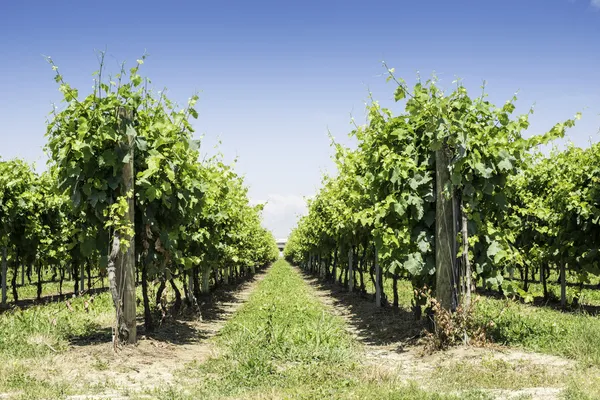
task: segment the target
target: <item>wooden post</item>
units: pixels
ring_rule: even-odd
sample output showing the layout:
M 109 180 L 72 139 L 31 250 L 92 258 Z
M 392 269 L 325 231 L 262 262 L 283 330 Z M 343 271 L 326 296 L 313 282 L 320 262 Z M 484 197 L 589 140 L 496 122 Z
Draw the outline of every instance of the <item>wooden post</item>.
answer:
M 456 305 L 455 300 L 454 275 L 456 254 L 453 254 L 455 236 L 454 227 L 455 227 L 453 215 L 453 200 L 451 195 L 448 199 L 443 193 L 445 184 L 450 181 L 449 165 L 449 161 L 445 152 L 444 145 L 443 147 L 435 152 L 436 162 L 436 208 L 435 231 L 436 285 L 436 297 L 441 306 L 445 309 L 454 311 Z
M 124 264 L 123 262 L 125 280 L 124 285 L 124 319 L 129 331 L 128 343 L 133 344 L 137 342 L 136 322 L 136 289 L 135 285 L 136 279 L 135 252 L 135 238 L 131 236 L 129 246 L 124 256 Z M 124 194 L 132 193 L 128 200 L 128 221 L 135 230 L 134 220 L 135 211 L 134 194 L 134 148 L 135 132 L 132 126 L 133 115 L 131 113 L 126 121 L 127 125 L 126 131 L 128 142 L 129 158 L 129 162 L 125 163 L 123 171 Z
M 206 294 L 210 293 L 209 292 L 209 284 L 210 272 L 210 268 L 204 268 L 202 271 L 202 278 L 201 293 Z
M 322 265 L 321 256 L 322 255 L 318 254 L 316 256 L 316 273 L 319 278 L 321 275 L 321 271 Z
M 322 275 L 322 263 L 321 254 L 318 254 L 316 257 L 317 261 L 316 272 L 319 277 L 323 276 Z
M 543 262 L 540 266 L 540 278 L 542 283 L 544 300 L 548 300 L 548 294 L 546 276 L 546 267 L 544 263 Z
M 188 283 L 188 299 L 191 305 L 194 306 L 195 304 L 194 289 L 195 291 L 194 285 L 193 272 L 193 268 L 189 270 Z
M 376 246 L 374 246 L 374 250 L 375 274 L 375 282 L 376 286 L 375 291 L 375 301 L 376 307 L 381 307 L 382 293 L 381 294 L 382 288 L 381 275 L 380 270 L 380 266 L 378 260 L 378 250 Z
M 84 293 L 85 275 L 85 270 L 84 265 L 81 265 L 80 268 L 80 287 L 79 289 L 80 295 L 83 291 Z M 40 267 L 41 269 L 41 266 Z
M 1 302 L 2 306 L 6 306 L 7 296 L 7 250 L 6 246 L 3 247 L 2 256 L 2 291 Z
M 566 269 L 565 264 L 563 260 L 561 260 L 560 271 L 561 292 L 561 307 L 566 308 Z
M 467 216 L 462 206 L 460 211 L 461 215 L 462 231 L 463 251 L 462 258 L 464 279 L 463 283 L 464 291 L 461 295 L 461 301 L 463 306 L 470 307 L 471 301 L 471 288 L 472 284 L 471 279 L 471 268 L 469 259 L 468 254 L 469 249 L 468 236 L 468 223 Z
M 349 292 L 353 291 L 354 284 L 353 265 L 353 250 L 351 245 L 348 251 L 348 256 L 349 282 Z
M 123 237 L 118 233 L 114 233 L 112 246 L 108 269 L 109 284 L 117 313 L 117 324 L 118 342 L 123 343 L 135 344 L 137 339 L 136 326 L 135 249 L 135 237 Z M 136 133 L 132 126 L 133 113 L 122 107 L 119 111 L 122 133 L 126 141 L 128 152 L 124 160 L 119 195 L 127 197 L 128 211 L 126 217 L 131 227 L 135 230 L 134 221 L 134 142 Z M 125 253 L 120 248 L 121 240 L 127 240 L 129 244 Z
M 319 274 L 322 279 L 325 275 L 326 265 L 325 259 L 324 261 L 323 258 L 320 254 L 319 257 Z

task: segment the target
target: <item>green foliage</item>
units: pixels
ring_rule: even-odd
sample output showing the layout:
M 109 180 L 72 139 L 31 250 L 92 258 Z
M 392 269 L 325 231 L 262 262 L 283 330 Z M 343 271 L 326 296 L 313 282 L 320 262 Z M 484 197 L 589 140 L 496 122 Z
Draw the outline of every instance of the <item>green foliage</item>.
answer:
M 193 95 L 182 110 L 168 98 L 164 91 L 154 92 L 149 80 L 139 74 L 146 57 L 141 57 L 131 69 L 125 69 L 125 63 L 114 77 L 105 70 L 104 53 L 100 53 L 100 69 L 94 73 L 94 88 L 86 95 L 67 83 L 52 59 L 48 58 L 63 98 L 61 109 L 55 109 L 46 130 L 49 171 L 38 177 L 25 162 L 17 160 L 0 163 L 0 248 L 7 247 L 15 302 L 19 291 L 17 283 L 18 272 L 24 269 L 42 276 L 51 268 L 62 276 L 70 272 L 78 280 L 85 268 L 97 275 L 106 275 L 111 240 L 118 234 L 122 251 L 135 243 L 136 270 L 142 272 L 143 292 L 147 292 L 147 283 L 156 280 L 164 281 L 183 275 L 220 270 L 220 277 L 232 267 L 249 273 L 276 260 L 279 256 L 274 236 L 261 225 L 261 205 L 251 206 L 243 179 L 217 157 L 200 159 L 200 142 L 193 138 L 194 131 L 190 119 L 199 117 L 195 107 L 199 96 Z M 127 165 L 133 165 L 133 187 L 129 187 L 123 175 Z M 37 298 L 45 292 L 40 282 L 37 288 Z M 127 199 L 133 199 L 134 209 L 130 211 Z M 128 219 L 133 211 L 134 223 Z
M 575 277 L 575 281 L 581 285 L 592 282 L 592 276 L 600 276 L 600 266 L 598 259 L 600 235 L 600 144 L 595 144 L 585 150 L 570 145 L 563 151 L 555 150 L 547 156 L 537 155 L 532 157 L 523 173 L 509 181 L 511 197 L 510 222 L 503 228 L 515 238 L 514 259 L 507 265 L 508 269 L 523 271 L 525 267 L 532 269 L 544 269 L 548 279 L 550 270 L 557 271 L 563 264 Z M 579 299 L 580 292 L 574 297 Z
M 31 259 L 32 251 L 34 255 L 40 238 L 41 223 L 40 216 L 42 205 L 42 189 L 38 177 L 29 165 L 20 160 L 0 161 L 0 245 L 8 247 L 11 252 L 20 251 L 19 257 Z M 17 257 L 13 253 L 13 258 Z
M 449 159 L 450 180 L 443 188 L 445 196 L 452 195 L 468 218 L 469 257 L 473 271 L 489 286 L 496 287 L 502 283 L 504 267 L 516 257 L 514 231 L 505 227 L 516 223 L 510 212 L 510 201 L 514 196 L 513 188 L 506 183 L 527 168 L 531 150 L 556 138 L 562 137 L 566 129 L 574 125 L 575 119 L 558 124 L 545 134 L 525 139 L 521 133 L 529 127 L 528 115 L 514 116 L 516 96 L 498 108 L 488 101 L 485 91 L 478 97 L 471 97 L 460 83 L 451 93 L 444 93 L 438 86 L 435 78 L 423 83 L 419 81 L 411 91 L 404 81 L 396 78 L 392 69 L 388 69 L 389 79 L 397 84 L 395 100 L 406 99 L 403 112 L 397 116 L 374 100 L 368 107 L 368 122 L 351 132 L 358 142 L 357 149 L 351 150 L 334 143 L 338 176 L 324 178 L 321 190 L 309 203 L 308 216 L 301 218 L 291 235 L 284 253 L 286 258 L 295 264 L 306 264 L 312 254 L 328 257 L 337 249 L 362 248 L 370 252 L 371 245 L 376 245 L 380 264 L 386 273 L 397 274 L 408 273 L 417 288 L 432 282 L 435 272 L 435 194 L 436 190 L 435 151 L 444 151 Z

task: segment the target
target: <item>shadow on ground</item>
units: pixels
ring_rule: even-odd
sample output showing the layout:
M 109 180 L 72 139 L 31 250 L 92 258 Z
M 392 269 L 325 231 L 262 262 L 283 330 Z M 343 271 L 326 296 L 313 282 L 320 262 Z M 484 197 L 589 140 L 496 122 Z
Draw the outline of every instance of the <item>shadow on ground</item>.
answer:
M 192 311 L 184 306 L 181 311 L 175 314 L 171 313 L 163 319 L 159 311 L 155 309 L 153 315 L 154 329 L 150 331 L 145 330 L 143 317 L 137 317 L 137 331 L 139 340 L 147 339 L 168 344 L 181 345 L 194 343 L 214 335 L 218 329 L 219 322 L 224 323 L 229 316 L 232 305 L 245 301 L 235 295 L 246 285 L 257 279 L 266 272 L 266 268 L 259 270 L 253 275 L 240 278 L 234 283 L 216 286 L 210 295 L 199 298 L 199 310 Z M 108 327 L 99 327 L 88 334 L 79 336 L 74 336 L 69 340 L 73 346 L 85 346 L 95 344 L 110 343 L 112 339 L 112 329 Z
M 423 322 L 416 321 L 412 312 L 402 308 L 395 308 L 389 305 L 379 308 L 375 306 L 373 296 L 356 292 L 351 293 L 339 284 L 322 281 L 304 271 L 299 270 L 308 283 L 319 291 L 325 302 L 334 306 L 337 313 L 343 315 L 349 322 L 352 329 L 363 343 L 370 345 L 397 345 L 397 352 L 407 345 L 412 344 L 420 337 L 425 326 Z

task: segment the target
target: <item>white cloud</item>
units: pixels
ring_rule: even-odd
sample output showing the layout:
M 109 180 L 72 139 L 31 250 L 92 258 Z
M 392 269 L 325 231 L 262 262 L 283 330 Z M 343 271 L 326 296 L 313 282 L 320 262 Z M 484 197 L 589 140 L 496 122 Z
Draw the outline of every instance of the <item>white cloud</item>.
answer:
M 600 0 L 591 0 L 591 6 L 596 8 L 600 9 Z
M 304 197 L 296 195 L 269 194 L 266 199 L 262 200 L 254 199 L 250 200 L 252 204 L 267 203 L 262 213 L 263 217 L 263 225 L 272 231 L 276 238 L 284 238 L 288 236 L 290 231 L 296 224 L 298 217 L 306 214 L 307 210 L 306 205 L 306 201 Z

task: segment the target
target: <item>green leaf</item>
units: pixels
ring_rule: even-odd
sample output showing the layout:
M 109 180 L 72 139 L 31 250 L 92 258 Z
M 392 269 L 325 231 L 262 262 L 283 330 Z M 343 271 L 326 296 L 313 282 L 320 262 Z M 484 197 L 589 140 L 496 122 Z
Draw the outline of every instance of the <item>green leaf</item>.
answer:
M 148 200 L 151 202 L 155 200 L 157 196 L 157 192 L 155 188 L 152 186 L 151 186 L 146 189 L 145 194 Z
M 114 151 L 110 150 L 106 150 L 102 153 L 101 157 L 103 158 L 105 165 L 110 166 L 112 166 L 111 167 L 116 165 L 116 155 Z
M 77 130 L 79 135 L 85 135 L 89 131 L 89 127 L 88 122 L 85 118 L 80 118 L 78 122 L 78 128 Z
M 167 174 L 167 179 L 172 182 L 176 181 L 175 180 L 175 173 L 172 168 L 166 167 L 165 170 L 166 176 Z
M 486 167 L 483 163 L 479 162 L 474 165 L 475 170 L 479 173 L 479 175 L 485 178 L 491 178 L 493 170 L 490 168 Z
M 431 250 L 431 246 L 426 237 L 424 233 L 422 233 L 417 240 L 417 246 L 422 253 L 425 253 Z
M 489 246 L 487 250 L 487 256 L 496 264 L 498 264 L 505 256 L 505 252 L 497 241 L 492 241 Z
M 98 264 L 100 271 L 104 272 L 105 271 L 106 271 L 108 264 L 108 256 L 104 255 L 99 258 L 99 264 Z
M 136 74 L 132 76 L 131 77 L 131 82 L 133 83 L 134 87 L 138 87 L 142 82 L 142 78 L 140 75 Z
M 452 172 L 451 177 L 452 184 L 456 186 L 460 186 L 462 183 L 462 175 L 459 170 L 458 172 L 456 170 Z
M 119 176 L 110 176 L 107 181 L 108 185 L 111 189 L 116 190 L 121 182 L 121 177 Z
M 435 221 L 435 211 L 428 211 L 425 215 L 424 221 L 427 226 L 430 227 L 432 226 Z
M 137 133 L 135 129 L 132 125 L 128 124 L 126 128 L 126 135 L 131 144 L 134 141 L 137 136 Z
M 396 89 L 394 95 L 395 102 L 405 98 L 406 96 L 406 92 L 403 86 L 399 85 Z
M 136 136 L 135 140 L 137 149 L 143 152 L 145 152 L 146 151 L 148 147 L 148 143 L 147 142 L 144 138 L 140 136 Z
M 416 276 L 422 275 L 424 268 L 425 264 L 420 253 L 413 253 L 408 255 L 408 259 L 404 262 L 404 267 L 411 275 Z
M 501 251 L 501 247 L 499 243 L 496 241 L 492 241 L 488 247 L 487 251 L 487 255 L 490 259 L 494 259 L 492 258 Z
M 82 256 L 87 258 L 87 257 L 91 256 L 96 247 L 96 242 L 95 237 L 91 237 L 89 236 L 84 238 L 82 242 L 80 244 L 80 249 Z
M 81 194 L 79 190 L 75 189 L 74 189 L 72 194 L 71 199 L 75 208 L 77 208 L 80 206 L 81 202 Z

